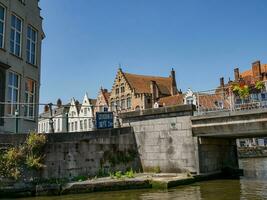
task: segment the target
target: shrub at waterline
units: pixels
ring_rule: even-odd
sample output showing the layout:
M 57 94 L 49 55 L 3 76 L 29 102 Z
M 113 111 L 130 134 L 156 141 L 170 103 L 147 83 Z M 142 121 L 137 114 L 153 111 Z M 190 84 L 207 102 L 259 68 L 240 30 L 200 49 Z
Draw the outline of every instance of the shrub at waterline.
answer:
M 39 170 L 44 167 L 43 161 L 45 156 L 43 153 L 43 149 L 46 143 L 47 139 L 45 135 L 41 134 L 34 133 L 30 133 L 27 137 L 25 143 L 17 147 L 11 147 L 5 150 L 0 151 L 0 178 L 11 178 L 17 180 L 23 175 L 23 173 L 24 169 L 35 170 Z

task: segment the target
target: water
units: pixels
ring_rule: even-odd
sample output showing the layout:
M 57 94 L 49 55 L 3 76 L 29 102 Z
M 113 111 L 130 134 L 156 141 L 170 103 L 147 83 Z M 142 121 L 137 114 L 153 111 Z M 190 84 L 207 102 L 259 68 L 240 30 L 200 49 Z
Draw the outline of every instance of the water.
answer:
M 262 180 L 242 179 L 240 180 L 218 180 L 201 182 L 186 186 L 182 186 L 167 190 L 134 190 L 111 192 L 102 192 L 86 194 L 73 195 L 61 196 L 47 197 L 27 198 L 21 200 L 88 200 L 240 200 L 258 200 L 267 199 L 267 181 Z
M 258 158 L 254 159 L 245 159 L 239 160 L 239 164 L 245 171 L 245 177 L 240 180 L 218 180 L 201 182 L 190 185 L 177 187 L 167 190 L 134 190 L 111 192 L 102 192 L 86 194 L 72 195 L 62 196 L 46 197 L 26 198 L 21 200 L 258 200 L 267 199 L 267 158 Z

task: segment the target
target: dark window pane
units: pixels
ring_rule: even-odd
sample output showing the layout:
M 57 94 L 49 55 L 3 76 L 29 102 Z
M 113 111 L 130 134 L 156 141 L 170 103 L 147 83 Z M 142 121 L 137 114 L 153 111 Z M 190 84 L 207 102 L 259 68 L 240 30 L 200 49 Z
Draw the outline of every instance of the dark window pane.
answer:
M 21 31 L 21 20 L 17 18 L 17 19 L 16 23 L 17 21 L 16 25 L 16 29 L 19 31 Z
M 0 7 L 0 19 L 3 20 L 4 20 L 5 13 L 5 9 L 1 6 Z
M 13 15 L 12 14 L 11 21 L 11 26 L 15 28 L 16 21 L 16 17 Z
M 0 24 L 0 33 L 3 34 L 4 25 L 1 21 Z

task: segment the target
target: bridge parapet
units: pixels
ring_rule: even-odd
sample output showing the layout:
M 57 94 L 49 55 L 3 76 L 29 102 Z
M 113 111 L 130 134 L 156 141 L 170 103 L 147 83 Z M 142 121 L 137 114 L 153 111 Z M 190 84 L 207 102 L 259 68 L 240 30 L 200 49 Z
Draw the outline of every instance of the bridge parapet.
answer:
M 195 116 L 191 117 L 192 124 L 192 128 L 193 136 L 210 137 L 219 137 L 223 138 L 227 137 L 234 138 L 247 138 L 252 137 L 267 136 L 267 109 L 260 109 L 256 110 L 248 110 L 232 112 L 222 112 L 214 113 L 209 115 Z

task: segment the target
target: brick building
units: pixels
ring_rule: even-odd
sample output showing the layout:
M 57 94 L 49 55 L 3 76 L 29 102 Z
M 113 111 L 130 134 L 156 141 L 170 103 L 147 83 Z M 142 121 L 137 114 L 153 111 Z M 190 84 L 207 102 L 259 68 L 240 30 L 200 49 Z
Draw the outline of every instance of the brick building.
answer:
M 169 77 L 164 77 L 150 76 L 140 75 L 123 72 L 121 68 L 119 68 L 110 94 L 109 101 L 110 106 L 111 110 L 115 110 L 117 105 L 117 109 L 123 111 L 131 111 L 135 110 L 142 109 L 152 108 L 155 102 L 157 102 L 159 98 L 175 95 L 178 93 L 175 76 L 175 72 L 173 68 Z
M 104 112 L 109 110 L 109 103 L 110 91 L 109 93 L 107 89 L 104 89 L 101 87 L 96 100 L 96 104 L 94 109 L 94 113 L 99 112 Z

